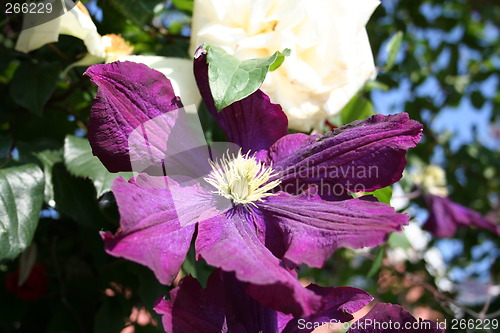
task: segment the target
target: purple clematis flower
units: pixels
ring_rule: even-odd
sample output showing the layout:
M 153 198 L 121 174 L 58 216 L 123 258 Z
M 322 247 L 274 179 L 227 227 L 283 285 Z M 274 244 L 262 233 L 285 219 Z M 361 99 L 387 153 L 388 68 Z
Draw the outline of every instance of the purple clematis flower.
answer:
M 438 237 L 453 237 L 459 227 L 472 227 L 472 226 L 490 231 L 500 236 L 500 226 L 495 225 L 492 221 L 490 221 L 477 212 L 466 207 L 458 204 L 452 201 L 449 198 L 427 193 L 424 196 L 429 212 L 429 216 L 424 225 L 423 228 L 433 233 Z
M 422 125 L 412 120 L 404 113 L 390 116 L 376 115 L 365 120 L 352 123 L 325 135 L 287 134 L 287 119 L 280 106 L 272 103 L 260 90 L 218 112 L 215 108 L 208 84 L 208 67 L 204 50 L 200 48 L 195 58 L 195 73 L 200 91 L 207 107 L 231 142 L 241 147 L 240 151 L 207 161 L 210 154 L 192 154 L 198 149 L 191 149 L 186 155 L 185 170 L 195 166 L 207 172 L 201 183 L 182 182 L 175 178 L 159 177 L 155 180 L 143 173 L 127 182 L 119 177 L 112 187 L 119 209 L 121 229 L 115 234 L 103 232 L 106 251 L 112 255 L 129 259 L 151 268 L 162 283 L 170 284 L 179 271 L 194 237 L 197 256 L 211 265 L 236 274 L 237 279 L 250 283 L 246 291 L 265 306 L 298 316 L 309 316 L 322 306 L 322 296 L 301 286 L 293 268 L 304 263 L 319 268 L 337 248 L 376 246 L 384 242 L 390 232 L 399 231 L 408 221 L 408 216 L 395 213 L 394 208 L 371 199 L 352 198 L 347 191 L 372 191 L 390 185 L 400 179 L 406 163 L 405 153 L 420 140 Z M 165 115 L 174 115 L 182 105 L 166 77 L 144 65 L 127 62 L 91 66 L 86 73 L 99 88 L 90 114 L 88 135 L 93 151 L 110 171 L 130 171 L 133 164 L 142 163 L 143 157 L 131 153 L 129 138 L 149 126 L 149 121 Z M 181 132 L 169 119 L 147 136 L 147 151 L 165 153 L 165 142 L 189 145 L 189 136 L 172 135 Z M 214 198 L 225 199 L 223 207 L 218 206 L 221 202 Z
M 398 305 L 387 303 L 377 303 L 367 315 L 355 322 L 353 324 L 347 333 L 445 333 L 445 328 L 440 328 L 440 324 L 445 324 L 426 320 L 418 320 L 402 307 Z
M 373 299 L 369 294 L 362 290 L 349 287 L 326 288 L 311 284 L 306 288 L 322 298 L 322 306 L 310 315 L 302 318 L 277 312 L 270 308 L 263 306 L 245 293 L 248 283 L 243 283 L 235 278 L 234 273 L 228 273 L 217 269 L 212 272 L 208 280 L 206 289 L 203 289 L 196 279 L 190 276 L 183 278 L 178 286 L 170 292 L 170 300 L 160 300 L 155 307 L 155 311 L 162 316 L 164 330 L 169 333 L 201 332 L 208 333 L 305 333 L 310 332 L 324 323 L 344 323 L 353 320 L 352 314 L 360 310 Z

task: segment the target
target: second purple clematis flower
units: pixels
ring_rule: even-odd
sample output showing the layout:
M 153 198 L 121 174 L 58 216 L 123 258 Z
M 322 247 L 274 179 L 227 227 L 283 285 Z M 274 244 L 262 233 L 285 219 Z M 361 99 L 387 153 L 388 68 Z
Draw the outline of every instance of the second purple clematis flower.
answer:
M 177 110 L 183 106 L 173 92 L 170 82 L 162 74 L 143 65 L 126 62 L 91 66 L 86 73 L 99 88 L 89 119 L 89 138 L 94 152 L 110 171 L 130 171 L 133 165 L 142 165 L 145 172 L 127 182 L 119 177 L 112 187 L 121 215 L 121 229 L 115 234 L 103 233 L 107 253 L 135 261 L 151 268 L 162 283 L 170 284 L 177 274 L 194 237 L 197 256 L 211 265 L 235 274 L 238 279 L 249 284 L 247 292 L 263 304 L 283 312 L 303 316 L 310 315 L 322 305 L 322 298 L 300 285 L 293 268 L 304 263 L 319 268 L 336 249 L 343 247 L 358 248 L 382 244 L 390 232 L 399 231 L 408 220 L 408 216 L 396 213 L 392 207 L 369 199 L 353 199 L 348 192 L 371 191 L 390 185 L 399 180 L 406 163 L 405 153 L 420 140 L 422 125 L 403 114 L 388 116 L 377 115 L 342 127 L 325 135 L 287 134 L 287 119 L 280 106 L 272 103 L 264 93 L 258 91 L 218 112 L 215 108 L 208 83 L 208 67 L 204 50 L 200 48 L 195 58 L 195 76 L 205 104 L 232 144 L 240 148 L 231 153 L 198 147 L 177 120 L 187 116 Z M 149 169 L 143 165 L 149 155 L 162 162 Z M 167 120 L 149 122 L 170 114 Z M 189 179 L 192 174 L 197 174 L 196 182 Z
M 445 171 L 440 167 L 436 165 L 427 165 L 421 172 L 417 173 L 414 177 L 423 196 L 429 212 L 429 216 L 423 226 L 424 229 L 429 231 L 438 237 L 453 237 L 459 227 L 473 227 L 488 230 L 500 236 L 500 227 L 477 212 L 471 209 L 456 203 L 448 198 L 448 191 L 446 185 Z
M 212 272 L 208 280 L 206 289 L 202 289 L 197 280 L 190 276 L 183 277 L 179 286 L 170 291 L 170 300 L 160 300 L 155 307 L 156 312 L 162 315 L 162 320 L 165 332 L 172 333 L 198 332 L 209 333 L 307 333 L 326 323 L 346 323 L 353 319 L 352 314 L 360 310 L 374 299 L 369 294 L 362 290 L 349 287 L 322 287 L 312 284 L 306 288 L 322 299 L 322 306 L 306 317 L 296 317 L 275 311 L 258 303 L 246 294 L 247 284 L 237 280 L 233 273 L 228 273 L 217 269 Z

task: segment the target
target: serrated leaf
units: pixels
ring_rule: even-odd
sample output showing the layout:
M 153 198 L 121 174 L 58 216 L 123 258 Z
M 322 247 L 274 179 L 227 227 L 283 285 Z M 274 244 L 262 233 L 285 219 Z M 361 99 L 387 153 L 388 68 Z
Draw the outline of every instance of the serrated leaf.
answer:
M 372 193 L 379 201 L 390 205 L 390 201 L 392 197 L 392 190 L 391 186 L 389 186 L 384 188 L 376 190 Z
M 88 140 L 74 136 L 69 135 L 65 138 L 64 151 L 64 161 L 67 168 L 71 174 L 80 177 L 90 178 L 94 184 L 98 197 L 109 190 L 114 180 L 120 175 L 126 178 L 130 178 L 132 173 L 110 173 L 93 154 Z
M 23 166 L 8 168 L 0 171 L 0 259 L 14 259 L 31 244 L 38 222 L 44 194 L 44 180 L 43 173 L 37 165 L 33 164 L 28 164 Z
M 59 76 L 60 68 L 58 63 L 52 63 L 48 64 L 44 63 L 37 64 L 29 62 L 23 62 L 17 69 L 10 83 L 10 94 L 13 100 L 19 105 L 27 109 L 31 112 L 38 115 L 42 115 L 43 107 L 48 100 L 55 88 Z
M 386 72 L 390 71 L 394 65 L 396 61 L 402 42 L 403 38 L 403 32 L 399 31 L 394 35 L 388 43 L 386 49 L 388 53 L 385 69 Z
M 210 89 L 214 99 L 215 107 L 220 111 L 231 104 L 244 98 L 250 95 L 257 90 L 262 84 L 268 72 L 277 68 L 282 64 L 286 55 L 290 54 L 290 50 L 287 49 L 282 52 L 276 52 L 271 56 L 263 58 L 244 60 L 242 61 L 236 57 L 227 53 L 219 46 L 208 44 L 203 45 L 207 50 L 207 60 L 209 67 L 208 72 Z
M 344 125 L 354 121 L 364 119 L 374 114 L 375 114 L 372 104 L 367 100 L 357 95 L 352 98 L 349 102 L 340 112 L 340 116 L 342 124 Z

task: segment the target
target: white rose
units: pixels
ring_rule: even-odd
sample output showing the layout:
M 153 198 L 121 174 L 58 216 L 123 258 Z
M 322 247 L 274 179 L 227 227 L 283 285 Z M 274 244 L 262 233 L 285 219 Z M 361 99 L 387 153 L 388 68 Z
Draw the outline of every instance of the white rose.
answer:
M 101 41 L 101 36 L 98 34 L 97 29 L 84 5 L 80 2 L 64 14 L 52 20 L 47 22 L 22 31 L 19 36 L 15 46 L 15 50 L 27 53 L 50 43 L 57 42 L 60 35 L 69 35 L 81 39 L 84 43 L 90 55 L 103 59 L 107 56 L 104 47 Z M 29 21 L 32 15 L 38 14 L 26 14 L 24 18 L 25 22 Z
M 446 197 L 448 196 L 448 191 L 446 187 L 446 173 L 440 166 L 431 164 L 424 167 L 413 174 L 413 179 L 415 183 L 419 185 L 427 192 L 431 194 Z
M 278 50 L 291 49 L 292 53 L 278 70 L 269 73 L 261 89 L 268 94 L 273 102 L 281 104 L 289 119 L 289 127 L 304 131 L 319 127 L 327 117 L 336 113 L 346 105 L 367 80 L 375 77 L 376 73 L 373 57 L 365 28 L 366 23 L 374 10 L 379 4 L 377 0 L 195 0 L 190 51 L 193 55 L 197 47 L 205 42 L 213 42 L 223 47 L 226 51 L 243 59 L 268 56 Z

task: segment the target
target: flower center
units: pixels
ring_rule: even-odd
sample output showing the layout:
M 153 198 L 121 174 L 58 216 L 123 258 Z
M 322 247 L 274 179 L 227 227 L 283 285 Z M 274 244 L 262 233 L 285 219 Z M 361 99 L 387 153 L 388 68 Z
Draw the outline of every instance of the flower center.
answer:
M 221 195 L 236 204 L 251 204 L 255 206 L 255 201 L 261 201 L 265 197 L 276 195 L 277 194 L 268 192 L 281 183 L 281 180 L 267 181 L 275 174 L 273 169 L 257 161 L 255 156 L 250 157 L 249 153 L 242 155 L 240 150 L 237 156 L 229 156 L 229 153 L 214 162 L 208 161 L 213 169 L 208 176 L 203 178 L 216 189 L 212 193 Z

